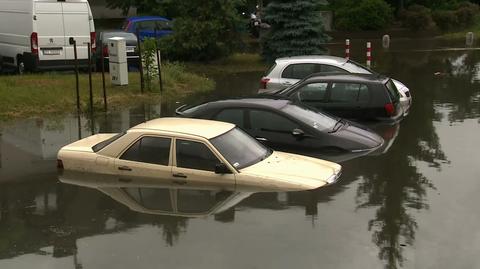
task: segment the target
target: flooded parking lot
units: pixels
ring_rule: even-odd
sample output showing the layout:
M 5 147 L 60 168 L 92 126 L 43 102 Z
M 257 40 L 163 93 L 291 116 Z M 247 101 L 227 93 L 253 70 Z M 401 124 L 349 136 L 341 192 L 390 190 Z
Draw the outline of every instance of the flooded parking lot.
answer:
M 304 192 L 257 192 L 219 193 L 208 189 L 186 190 L 163 186 L 152 193 L 146 185 L 123 189 L 139 199 L 125 200 L 113 185 L 100 187 L 102 181 L 91 179 L 90 185 L 59 182 L 56 167 L 56 152 L 64 145 L 91 134 L 91 119 L 83 117 L 79 127 L 74 116 L 28 119 L 0 125 L 0 269 L 49 268 L 197 268 L 480 268 L 476 255 L 480 250 L 480 211 L 477 206 L 480 202 L 480 153 L 478 149 L 480 128 L 480 50 L 465 49 L 461 41 L 417 40 L 406 39 L 393 42 L 389 50 L 380 49 L 380 41 L 374 43 L 374 69 L 405 83 L 412 91 L 413 103 L 410 115 L 399 124 L 375 129 L 387 140 L 384 147 L 372 155 L 342 161 L 343 174 L 339 182 L 332 186 Z M 185 100 L 168 100 L 166 105 L 136 107 L 112 112 L 93 119 L 94 132 L 119 132 L 146 120 L 161 116 L 169 116 L 180 103 L 192 103 L 212 96 L 191 96 Z M 246 95 L 256 92 L 262 74 L 254 72 L 228 76 L 216 75 L 217 87 L 213 95 L 220 97 Z M 364 62 L 364 40 L 352 40 L 352 59 Z M 331 45 L 331 54 L 343 56 L 343 44 Z M 156 212 L 141 211 L 142 207 L 152 206 Z

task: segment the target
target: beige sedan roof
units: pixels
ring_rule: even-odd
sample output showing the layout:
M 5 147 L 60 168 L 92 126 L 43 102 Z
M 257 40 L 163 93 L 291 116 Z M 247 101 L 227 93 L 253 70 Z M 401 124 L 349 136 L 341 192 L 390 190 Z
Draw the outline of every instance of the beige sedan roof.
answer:
M 148 121 L 131 128 L 129 131 L 139 131 L 150 130 L 172 132 L 204 137 L 204 138 L 209 139 L 213 138 L 229 131 L 235 127 L 235 125 L 230 123 L 208 120 L 185 118 L 170 117 L 172 118 L 160 118 Z

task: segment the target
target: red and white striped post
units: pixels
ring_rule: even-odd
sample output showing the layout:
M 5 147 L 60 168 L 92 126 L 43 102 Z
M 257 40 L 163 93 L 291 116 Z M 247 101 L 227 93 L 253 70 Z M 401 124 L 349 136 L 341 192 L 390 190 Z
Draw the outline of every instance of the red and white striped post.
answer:
M 371 52 L 371 42 L 367 42 L 367 50 L 366 54 L 367 58 L 366 64 L 370 69 L 371 65 L 371 61 L 372 59 Z
M 350 40 L 348 39 L 346 39 L 345 48 L 345 57 L 347 60 L 350 59 Z

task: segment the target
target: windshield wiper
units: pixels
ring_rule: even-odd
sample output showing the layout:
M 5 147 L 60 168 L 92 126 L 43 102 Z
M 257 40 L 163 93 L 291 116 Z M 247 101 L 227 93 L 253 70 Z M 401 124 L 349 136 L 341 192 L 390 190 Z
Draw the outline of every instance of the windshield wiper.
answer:
M 331 132 L 330 130 L 329 133 L 333 133 L 338 131 L 343 125 L 344 124 L 344 120 L 341 118 L 339 119 L 338 119 L 333 128 Z

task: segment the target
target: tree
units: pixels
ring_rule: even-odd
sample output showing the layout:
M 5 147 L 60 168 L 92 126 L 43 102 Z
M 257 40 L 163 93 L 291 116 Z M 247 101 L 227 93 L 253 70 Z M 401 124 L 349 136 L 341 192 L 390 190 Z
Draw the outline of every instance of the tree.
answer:
M 299 0 L 295 1 L 287 0 L 272 0 L 265 9 L 265 19 L 271 26 L 270 32 L 262 39 L 263 47 L 263 55 L 267 61 L 272 61 L 276 58 L 281 57 L 299 55 L 307 55 L 322 54 L 326 51 L 324 45 L 329 38 L 324 32 L 320 9 L 321 5 L 319 0 Z
M 131 7 L 136 7 L 139 14 L 148 15 L 165 15 L 165 6 L 168 4 L 169 0 L 106 0 L 107 7 L 112 8 L 118 8 L 122 10 L 124 15 L 127 15 Z
M 212 0 L 208 1 L 198 0 L 180 0 L 174 1 L 170 0 L 174 7 L 174 10 L 170 11 L 176 13 L 173 29 L 173 34 L 161 39 L 163 54 L 170 59 L 189 60 L 198 60 L 202 61 L 216 59 L 227 55 L 232 52 L 238 38 L 237 27 L 240 23 L 240 19 L 236 7 L 239 1 L 235 0 Z

